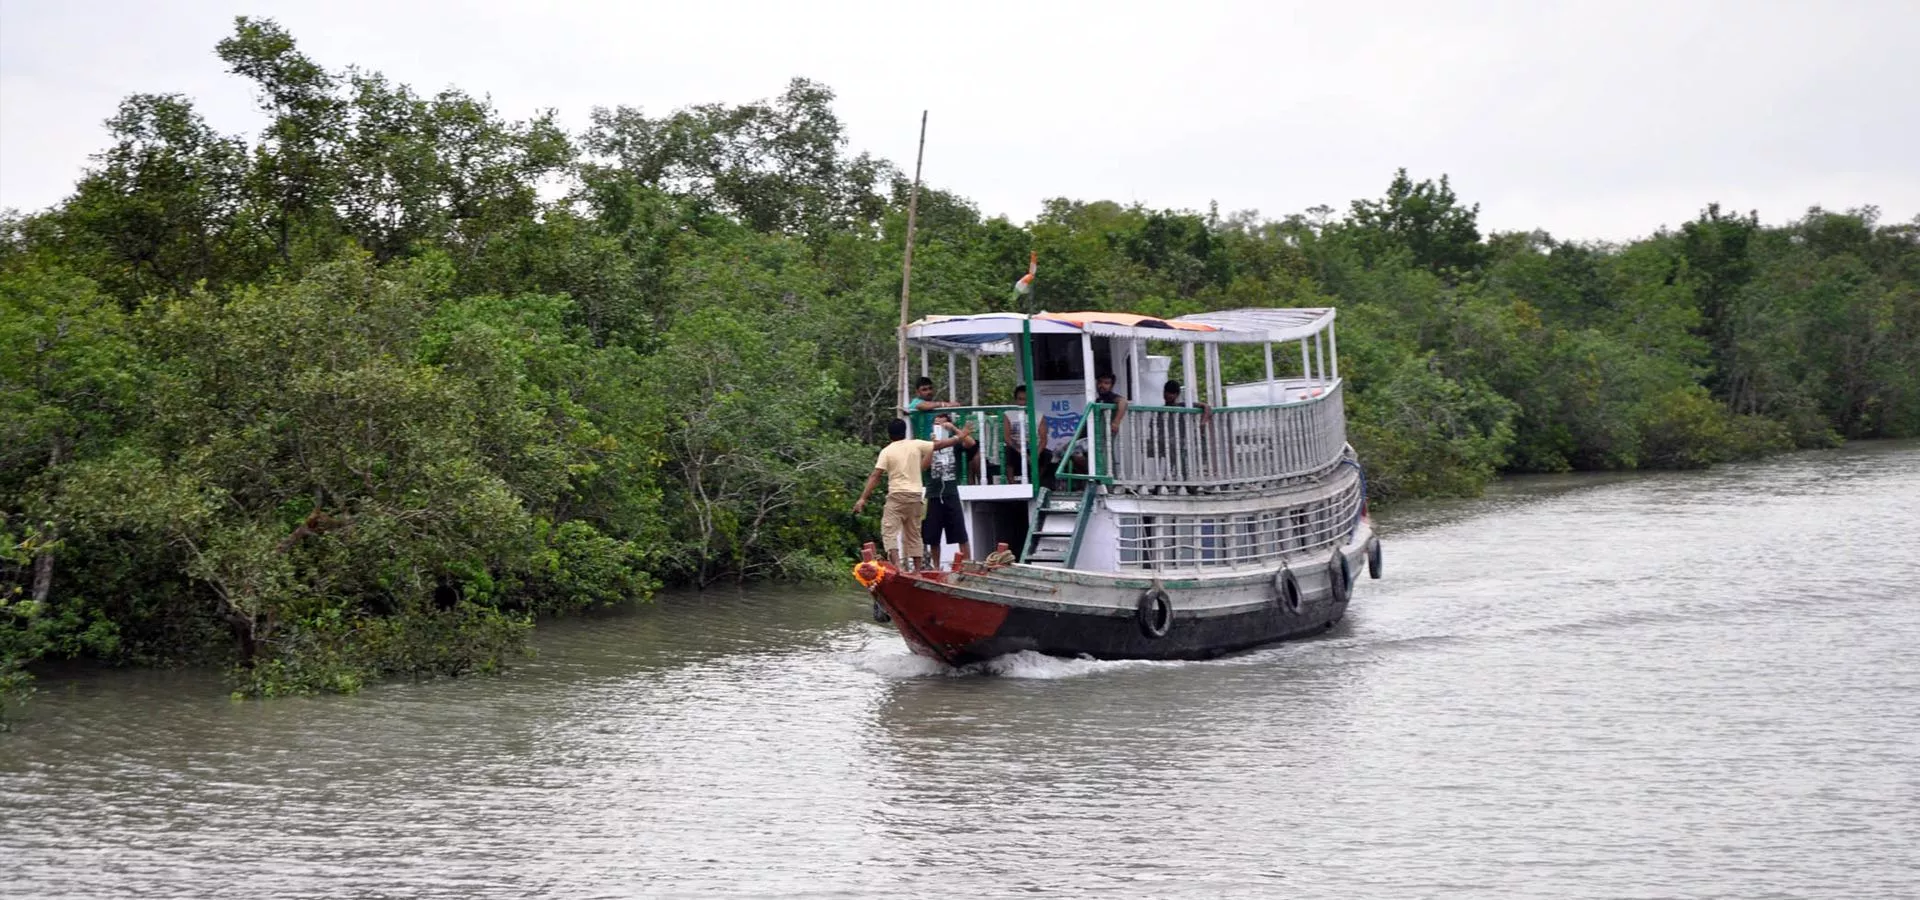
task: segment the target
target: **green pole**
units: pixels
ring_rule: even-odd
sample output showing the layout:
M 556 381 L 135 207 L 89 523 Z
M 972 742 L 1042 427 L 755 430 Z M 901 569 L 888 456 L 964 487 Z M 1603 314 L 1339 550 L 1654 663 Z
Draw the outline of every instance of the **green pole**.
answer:
M 1022 345 L 1022 374 L 1027 396 L 1026 407 L 1026 428 L 1029 433 L 1025 463 L 1028 473 L 1030 485 L 1038 485 L 1038 456 L 1040 433 L 1040 423 L 1036 413 L 1037 409 L 1036 388 L 1034 382 L 1033 345 L 1030 318 L 1023 320 Z

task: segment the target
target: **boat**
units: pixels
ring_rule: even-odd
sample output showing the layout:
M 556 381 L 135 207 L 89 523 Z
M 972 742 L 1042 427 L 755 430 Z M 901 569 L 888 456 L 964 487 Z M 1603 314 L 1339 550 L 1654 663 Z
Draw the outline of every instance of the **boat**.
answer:
M 1164 318 L 1115 312 L 1013 313 L 923 317 L 905 326 L 905 345 L 917 350 L 923 378 L 944 365 L 948 397 L 957 399 L 964 369 L 971 394 L 968 405 L 909 414 L 913 434 L 927 436 L 938 413 L 972 424 L 979 448 L 962 456 L 959 493 L 972 548 L 998 547 L 983 559 L 959 559 L 949 543 L 915 568 L 916 549 L 864 547 L 852 574 L 872 595 L 876 619 L 893 623 L 913 651 L 957 667 L 1022 650 L 1077 659 L 1204 659 L 1325 632 L 1344 617 L 1360 571 L 1381 577 L 1381 547 L 1370 520 L 1364 469 L 1346 438 L 1334 308 L 1246 308 Z M 981 402 L 981 368 L 1011 373 L 1025 391 L 1025 404 Z M 1115 391 L 1102 403 L 1095 379 L 1112 376 Z

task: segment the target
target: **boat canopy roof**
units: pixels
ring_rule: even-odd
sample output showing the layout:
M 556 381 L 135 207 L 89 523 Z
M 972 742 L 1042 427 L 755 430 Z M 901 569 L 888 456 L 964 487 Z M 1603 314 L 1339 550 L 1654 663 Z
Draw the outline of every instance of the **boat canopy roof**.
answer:
M 1307 338 L 1331 326 L 1337 310 L 1330 308 L 1248 308 L 1201 313 L 1166 319 L 1129 313 L 1090 311 L 1033 314 L 1007 313 L 925 317 L 907 325 L 907 340 L 913 346 L 972 355 L 996 355 L 1013 353 L 1014 341 L 1029 327 L 1034 334 L 1079 334 L 1188 343 L 1257 343 L 1282 342 Z

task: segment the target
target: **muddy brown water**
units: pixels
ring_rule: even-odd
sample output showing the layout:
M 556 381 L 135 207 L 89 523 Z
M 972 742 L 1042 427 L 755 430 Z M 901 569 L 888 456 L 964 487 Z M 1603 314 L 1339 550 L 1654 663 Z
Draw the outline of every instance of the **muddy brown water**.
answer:
M 957 672 L 909 655 L 898 635 L 869 621 L 863 594 L 842 586 L 673 594 L 638 609 L 541 626 L 538 657 L 501 677 L 376 686 L 358 695 L 235 703 L 210 674 L 107 671 L 51 677 L 0 746 L 0 896 L 28 898 L 906 896 L 1894 898 L 1920 896 L 1920 442 L 1867 444 L 1696 473 L 1508 479 L 1482 499 L 1405 507 L 1382 519 L 1388 578 L 1359 582 L 1350 618 L 1328 636 L 1204 663 L 1116 663 L 1020 656 Z

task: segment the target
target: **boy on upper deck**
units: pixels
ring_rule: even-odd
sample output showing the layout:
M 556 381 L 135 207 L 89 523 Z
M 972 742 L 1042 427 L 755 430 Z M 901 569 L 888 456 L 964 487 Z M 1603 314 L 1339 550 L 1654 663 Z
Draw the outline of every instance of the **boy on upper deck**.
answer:
M 916 381 L 914 394 L 902 408 L 903 413 L 909 415 L 934 409 L 959 407 L 961 404 L 951 401 L 934 400 L 935 388 L 932 379 L 926 376 L 921 376 Z
M 1096 402 L 1115 405 L 1115 409 L 1111 421 L 1111 433 L 1117 435 L 1128 408 L 1128 399 L 1116 393 L 1115 388 L 1117 379 L 1112 372 L 1100 372 L 1096 378 Z
M 1196 400 L 1192 403 L 1185 403 L 1181 401 L 1183 386 L 1180 381 L 1170 379 L 1163 385 L 1163 407 L 1176 407 L 1197 408 L 1202 411 L 1201 420 L 1202 425 L 1210 423 L 1211 419 L 1211 410 L 1208 404 Z
M 910 434 L 924 439 L 931 436 L 930 423 L 924 416 L 916 418 L 915 413 L 924 413 L 937 409 L 959 407 L 960 403 L 934 399 L 935 388 L 932 379 L 926 376 L 921 376 L 916 380 L 914 393 L 902 407 L 902 413 L 910 424 Z
M 1184 482 L 1196 476 L 1196 459 L 1190 457 L 1189 452 L 1198 453 L 1204 460 L 1206 451 L 1198 445 L 1188 450 L 1190 439 L 1186 415 L 1155 417 L 1160 420 L 1152 423 L 1153 433 L 1149 436 L 1148 451 L 1150 456 L 1162 458 L 1169 469 L 1166 474 L 1176 481 Z M 1163 386 L 1163 406 L 1173 408 L 1196 408 L 1200 410 L 1198 437 L 1204 443 L 1212 422 L 1212 411 L 1208 404 L 1198 401 L 1188 403 L 1182 402 L 1183 384 L 1177 380 L 1168 379 Z

